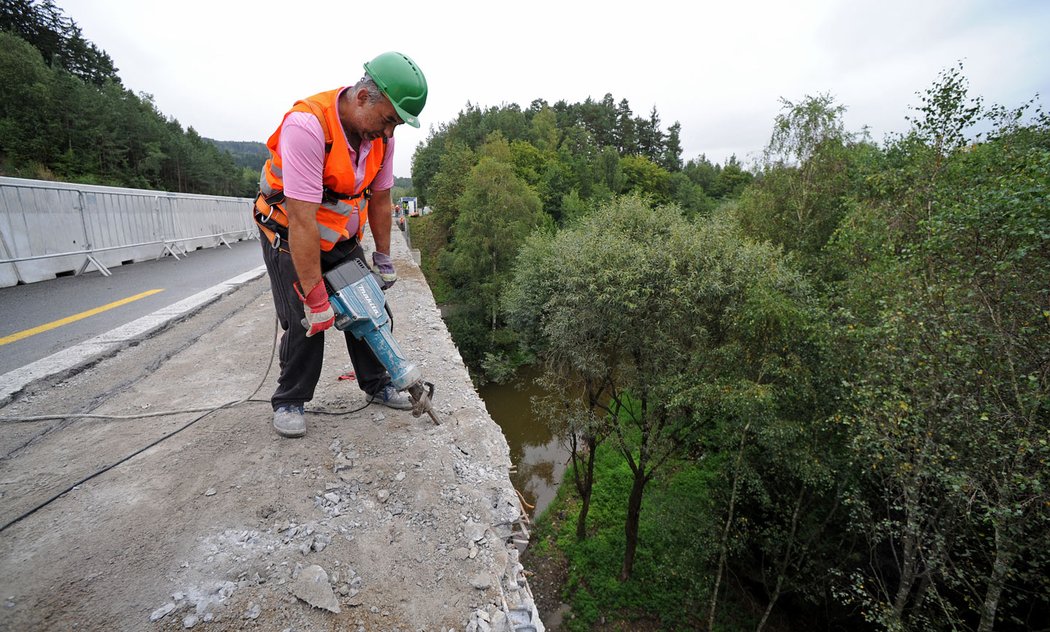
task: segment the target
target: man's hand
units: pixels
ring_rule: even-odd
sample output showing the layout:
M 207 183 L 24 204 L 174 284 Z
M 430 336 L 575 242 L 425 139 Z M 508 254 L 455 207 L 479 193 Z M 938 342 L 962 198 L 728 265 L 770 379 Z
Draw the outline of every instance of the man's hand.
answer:
M 304 295 L 303 290 L 298 280 L 293 286 L 300 299 L 304 304 L 305 317 L 303 324 L 307 329 L 306 337 L 310 337 L 331 327 L 335 322 L 334 312 L 329 301 L 327 291 L 323 282 L 317 283 L 309 292 Z
M 397 281 L 397 274 L 391 259 L 388 255 L 375 251 L 372 256 L 372 270 L 382 281 L 381 286 L 384 291 L 391 287 Z

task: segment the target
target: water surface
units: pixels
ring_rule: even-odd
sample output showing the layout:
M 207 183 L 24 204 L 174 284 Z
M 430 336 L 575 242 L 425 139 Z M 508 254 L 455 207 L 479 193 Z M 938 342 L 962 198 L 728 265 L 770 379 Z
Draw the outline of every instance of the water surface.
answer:
M 533 380 L 540 374 L 538 370 L 529 368 L 518 372 L 516 378 L 505 384 L 489 384 L 480 388 L 479 392 L 491 416 L 501 427 L 509 445 L 511 460 L 518 470 L 510 475 L 515 487 L 534 508 L 529 510 L 531 519 L 539 516 L 553 499 L 564 474 L 569 452 L 551 432 L 545 420 L 537 417 L 533 411 L 530 397 L 546 394 Z

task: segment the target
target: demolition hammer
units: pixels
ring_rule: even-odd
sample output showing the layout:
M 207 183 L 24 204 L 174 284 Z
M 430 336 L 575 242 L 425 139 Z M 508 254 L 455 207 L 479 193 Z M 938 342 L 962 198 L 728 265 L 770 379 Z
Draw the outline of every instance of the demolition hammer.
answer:
M 336 316 L 334 326 L 341 331 L 349 330 L 356 339 L 364 339 L 391 377 L 391 384 L 399 391 L 407 390 L 413 404 L 412 414 L 417 418 L 426 412 L 436 425 L 440 423 L 432 407 L 434 384 L 423 381 L 420 369 L 406 358 L 392 334 L 392 322 L 386 307 L 384 294 L 372 271 L 360 259 L 353 259 L 323 274 L 327 285 L 330 303 Z

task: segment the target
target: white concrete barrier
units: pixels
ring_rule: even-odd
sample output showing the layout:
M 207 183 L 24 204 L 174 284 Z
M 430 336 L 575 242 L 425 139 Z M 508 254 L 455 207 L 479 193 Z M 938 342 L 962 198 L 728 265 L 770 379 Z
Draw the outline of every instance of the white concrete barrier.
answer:
M 187 251 L 216 246 L 228 242 L 254 238 L 257 233 L 250 211 L 252 199 L 177 193 L 0 177 L 0 287 L 51 279 L 63 274 L 80 274 L 92 266 L 108 276 L 108 267 L 170 255 L 177 256 Z

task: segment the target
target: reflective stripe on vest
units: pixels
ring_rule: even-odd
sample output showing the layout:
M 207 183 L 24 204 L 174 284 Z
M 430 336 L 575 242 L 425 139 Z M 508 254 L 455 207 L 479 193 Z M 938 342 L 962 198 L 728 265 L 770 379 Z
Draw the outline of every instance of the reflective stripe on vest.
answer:
M 358 186 L 346 138 L 338 114 L 339 89 L 317 94 L 297 102 L 285 116 L 295 111 L 310 112 L 320 121 L 325 138 L 325 150 L 323 176 L 324 199 L 317 209 L 316 220 L 320 236 L 320 249 L 326 251 L 331 250 L 337 242 L 351 237 L 346 224 L 357 214 L 358 238 L 362 236 L 367 217 L 367 186 L 363 188 Z M 283 191 L 283 175 L 279 144 L 281 124 L 266 143 L 271 155 L 261 170 L 259 188 L 262 195 L 268 198 Z M 387 143 L 381 138 L 373 141 L 366 157 L 362 181 L 370 185 L 382 167 Z M 273 220 L 287 227 L 287 218 L 282 197 L 279 202 L 274 205 L 279 212 L 271 213 Z M 353 195 L 359 188 L 363 193 Z

